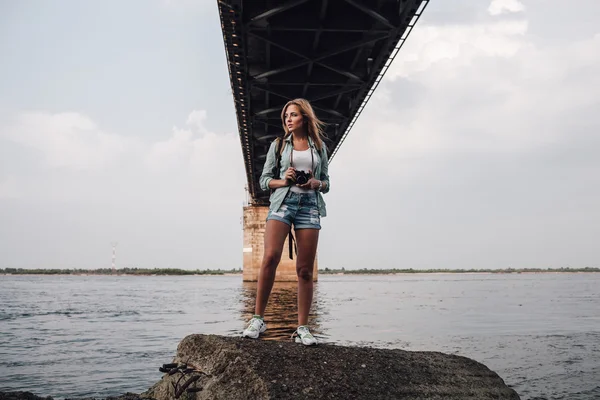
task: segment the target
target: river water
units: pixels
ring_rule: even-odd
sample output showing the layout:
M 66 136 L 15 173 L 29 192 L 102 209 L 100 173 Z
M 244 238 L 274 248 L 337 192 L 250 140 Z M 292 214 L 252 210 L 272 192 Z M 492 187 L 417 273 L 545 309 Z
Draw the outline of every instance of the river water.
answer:
M 600 399 L 600 273 L 544 273 L 540 274 L 412 274 L 389 276 L 319 276 L 310 321 L 320 342 L 410 350 L 438 351 L 466 356 L 483 363 L 498 374 L 525 399 Z M 161 377 L 157 367 L 172 360 L 179 340 L 191 333 L 239 335 L 252 312 L 256 283 L 242 283 L 241 275 L 229 276 L 0 276 L 0 391 L 27 390 L 40 395 L 58 398 L 91 396 L 102 397 L 146 390 Z M 295 305 L 296 301 L 295 284 L 276 284 L 265 316 L 269 327 L 264 339 L 288 340 L 296 324 Z

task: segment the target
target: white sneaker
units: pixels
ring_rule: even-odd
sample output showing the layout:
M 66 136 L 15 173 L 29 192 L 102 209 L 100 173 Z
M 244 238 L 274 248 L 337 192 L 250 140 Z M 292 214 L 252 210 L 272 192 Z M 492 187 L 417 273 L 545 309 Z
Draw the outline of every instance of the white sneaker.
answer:
M 246 337 L 254 339 L 257 339 L 261 333 L 265 332 L 267 328 L 265 323 L 260 316 L 255 315 L 250 321 L 247 328 L 243 332 L 242 337 Z
M 308 327 L 306 326 L 299 326 L 296 331 L 292 334 L 292 339 L 295 335 L 295 342 L 297 343 L 301 343 L 308 346 L 315 345 L 317 345 L 317 341 L 315 337 L 311 334 Z

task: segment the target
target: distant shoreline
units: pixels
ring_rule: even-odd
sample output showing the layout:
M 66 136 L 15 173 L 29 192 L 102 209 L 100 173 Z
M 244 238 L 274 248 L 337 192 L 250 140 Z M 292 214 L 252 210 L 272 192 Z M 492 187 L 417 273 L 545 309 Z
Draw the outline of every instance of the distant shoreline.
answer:
M 63 269 L 20 269 L 6 268 L 0 270 L 0 275 L 8 275 L 71 276 L 200 276 L 204 275 L 217 276 L 233 276 L 242 275 L 242 269 L 222 270 L 193 270 L 171 269 L 117 269 L 114 274 L 111 269 L 87 270 L 77 269 L 73 270 Z M 440 275 L 457 274 L 526 274 L 549 273 L 581 273 L 600 272 L 600 268 L 585 267 L 587 268 L 510 269 L 480 269 L 476 270 L 470 269 L 442 269 L 428 270 L 406 269 L 367 269 L 351 270 L 326 268 L 318 271 L 318 275 L 403 275 L 426 274 Z

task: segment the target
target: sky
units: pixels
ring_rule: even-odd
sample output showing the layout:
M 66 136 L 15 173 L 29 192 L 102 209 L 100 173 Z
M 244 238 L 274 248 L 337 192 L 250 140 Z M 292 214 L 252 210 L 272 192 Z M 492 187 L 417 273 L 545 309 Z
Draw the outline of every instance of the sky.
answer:
M 320 268 L 406 268 L 423 269 L 600 267 L 600 27 L 595 16 L 600 14 L 598 0 L 577 0 L 576 5 L 557 0 L 432 0 L 330 166 L 331 190 L 326 196 L 328 216 L 322 219 L 318 256 Z M 164 0 L 23 2 L 0 0 L 0 268 L 110 268 L 113 242 L 117 242 L 117 267 L 207 269 L 241 268 L 245 174 L 216 1 Z

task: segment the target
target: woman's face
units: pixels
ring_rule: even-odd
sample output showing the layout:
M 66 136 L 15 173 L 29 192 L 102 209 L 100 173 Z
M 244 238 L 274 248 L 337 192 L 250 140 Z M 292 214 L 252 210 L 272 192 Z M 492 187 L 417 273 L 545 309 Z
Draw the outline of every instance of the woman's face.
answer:
M 303 125 L 303 117 L 298 106 L 293 104 L 288 106 L 285 112 L 284 117 L 285 122 L 286 126 L 290 132 L 296 131 L 301 133 Z

